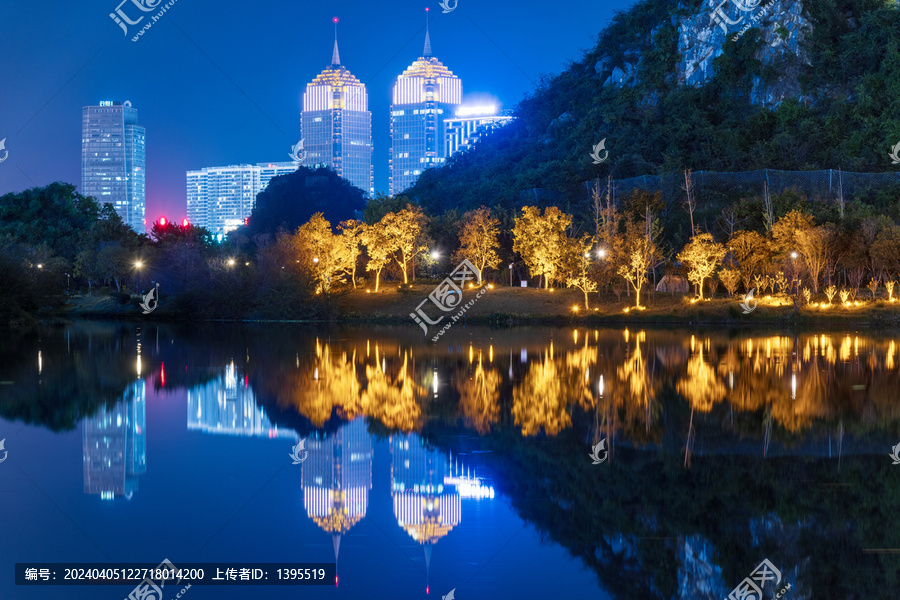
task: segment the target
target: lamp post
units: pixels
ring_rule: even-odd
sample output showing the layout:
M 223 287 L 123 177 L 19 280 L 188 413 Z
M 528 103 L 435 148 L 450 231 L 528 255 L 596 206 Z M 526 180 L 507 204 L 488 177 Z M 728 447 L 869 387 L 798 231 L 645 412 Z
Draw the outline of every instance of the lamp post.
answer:
M 511 263 L 508 265 L 510 277 L 510 287 L 512 287 L 513 273 L 513 263 Z
M 67 286 L 66 293 L 68 296 L 69 292 L 69 282 L 70 276 L 68 272 L 65 273 L 65 274 L 67 278 Z

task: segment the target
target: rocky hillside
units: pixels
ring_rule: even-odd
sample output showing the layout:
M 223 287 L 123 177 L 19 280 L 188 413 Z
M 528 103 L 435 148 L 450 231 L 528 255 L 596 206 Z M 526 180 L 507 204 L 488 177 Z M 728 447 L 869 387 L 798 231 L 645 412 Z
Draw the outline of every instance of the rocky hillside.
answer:
M 646 0 L 615 17 L 608 28 L 599 33 L 597 43 L 561 73 L 545 81 L 516 107 L 517 121 L 484 140 L 476 149 L 456 155 L 445 168 L 428 170 L 407 193 L 435 213 L 487 204 L 513 210 L 527 203 L 560 205 L 578 215 L 587 215 L 587 182 L 610 175 L 617 179 L 694 170 L 743 171 L 765 168 L 791 170 L 839 169 L 860 172 L 896 171 L 887 153 L 900 139 L 900 13 L 894 0 L 725 0 Z M 590 153 L 602 139 L 609 159 L 596 165 Z

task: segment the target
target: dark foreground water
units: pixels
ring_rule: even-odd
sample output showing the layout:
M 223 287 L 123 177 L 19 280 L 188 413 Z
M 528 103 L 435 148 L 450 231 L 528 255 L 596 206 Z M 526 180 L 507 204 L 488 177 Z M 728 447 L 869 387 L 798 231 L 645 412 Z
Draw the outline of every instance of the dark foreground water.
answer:
M 900 466 L 889 456 L 900 439 L 900 355 L 895 336 L 866 332 L 800 334 L 673 330 L 454 327 L 437 346 L 425 342 L 416 326 L 321 329 L 292 325 L 157 326 L 153 324 L 80 323 L 1 336 L 0 362 L 0 596 L 4 600 L 137 600 L 279 598 L 417 598 L 500 599 L 575 598 L 760 600 L 785 592 L 786 599 L 895 599 L 900 597 Z M 159 596 L 134 594 L 134 586 L 15 586 L 14 563 L 161 563 L 337 563 L 337 583 L 300 587 L 194 586 L 186 590 L 169 584 Z

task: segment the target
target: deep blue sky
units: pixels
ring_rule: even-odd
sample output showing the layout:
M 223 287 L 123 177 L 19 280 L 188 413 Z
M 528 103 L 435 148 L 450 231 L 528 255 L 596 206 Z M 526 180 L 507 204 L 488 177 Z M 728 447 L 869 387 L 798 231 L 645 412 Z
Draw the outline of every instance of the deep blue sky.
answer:
M 147 133 L 147 224 L 163 215 L 178 219 L 185 215 L 185 171 L 210 166 L 287 160 L 290 147 L 299 140 L 301 98 L 305 85 L 330 63 L 333 35 L 332 16 L 340 17 L 339 38 L 342 63 L 367 85 L 373 121 L 375 180 L 376 190 L 387 192 L 390 90 L 395 77 L 423 52 L 425 6 L 431 7 L 433 53 L 463 80 L 464 95 L 491 95 L 506 108 L 513 108 L 544 74 L 557 73 L 596 43 L 597 35 L 615 13 L 633 4 L 633 0 L 581 1 L 559 4 L 526 0 L 519 2 L 459 0 L 456 10 L 444 15 L 437 0 L 348 1 L 310 2 L 179 0 L 135 43 L 109 17 L 121 0 L 83 0 L 79 2 L 0 2 L 0 140 L 6 137 L 7 160 L 0 165 L 0 195 L 62 180 L 80 186 L 81 107 L 105 100 L 131 100 Z M 129 1 L 122 7 L 133 20 L 140 14 Z M 148 19 L 128 29 L 136 32 Z

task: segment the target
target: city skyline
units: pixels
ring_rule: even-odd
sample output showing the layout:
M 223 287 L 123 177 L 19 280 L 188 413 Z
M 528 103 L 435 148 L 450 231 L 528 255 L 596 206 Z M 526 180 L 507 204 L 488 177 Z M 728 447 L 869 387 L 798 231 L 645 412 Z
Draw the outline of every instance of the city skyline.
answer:
M 390 92 L 396 76 L 420 54 L 425 31 L 423 10 L 431 7 L 431 39 L 436 54 L 457 73 L 465 73 L 467 93 L 497 94 L 492 100 L 510 109 L 535 87 L 541 73 L 562 71 L 568 61 L 595 42 L 596 36 L 616 10 L 632 3 L 601 7 L 588 4 L 577 8 L 582 18 L 573 21 L 567 14 L 544 14 L 537 5 L 525 4 L 515 11 L 504 5 L 460 5 L 450 14 L 442 14 L 439 4 L 401 1 L 389 11 L 380 6 L 334 3 L 309 7 L 261 6 L 259 12 L 222 11 L 212 16 L 207 7 L 178 2 L 135 44 L 107 15 L 114 7 L 97 7 L 97 14 L 65 5 L 37 19 L 34 9 L 22 4 L 5 8 L 9 19 L 25 25 L 0 42 L 0 48 L 18 56 L 17 47 L 28 46 L 21 36 L 36 36 L 48 26 L 75 33 L 64 50 L 56 41 L 0 66 L 9 108 L 0 118 L 0 139 L 5 138 L 9 157 L 0 170 L 0 195 L 58 181 L 80 182 L 79 139 L 74 127 L 80 108 L 107 99 L 127 99 L 141 109 L 141 123 L 150 133 L 151 153 L 147 160 L 146 218 L 148 225 L 163 215 L 178 221 L 186 217 L 184 173 L 204 166 L 251 164 L 286 158 L 291 146 L 300 139 L 300 110 L 304 85 L 327 63 L 327 50 L 333 43 L 333 31 L 327 25 L 334 16 L 341 18 L 341 58 L 368 89 L 372 113 L 376 191 L 388 191 L 389 114 Z M 244 27 L 268 30 L 253 45 L 235 44 L 232 37 L 248 35 Z M 539 43 L 520 32 L 544 29 Z M 40 81 L 24 75 L 29 72 L 42 72 Z

